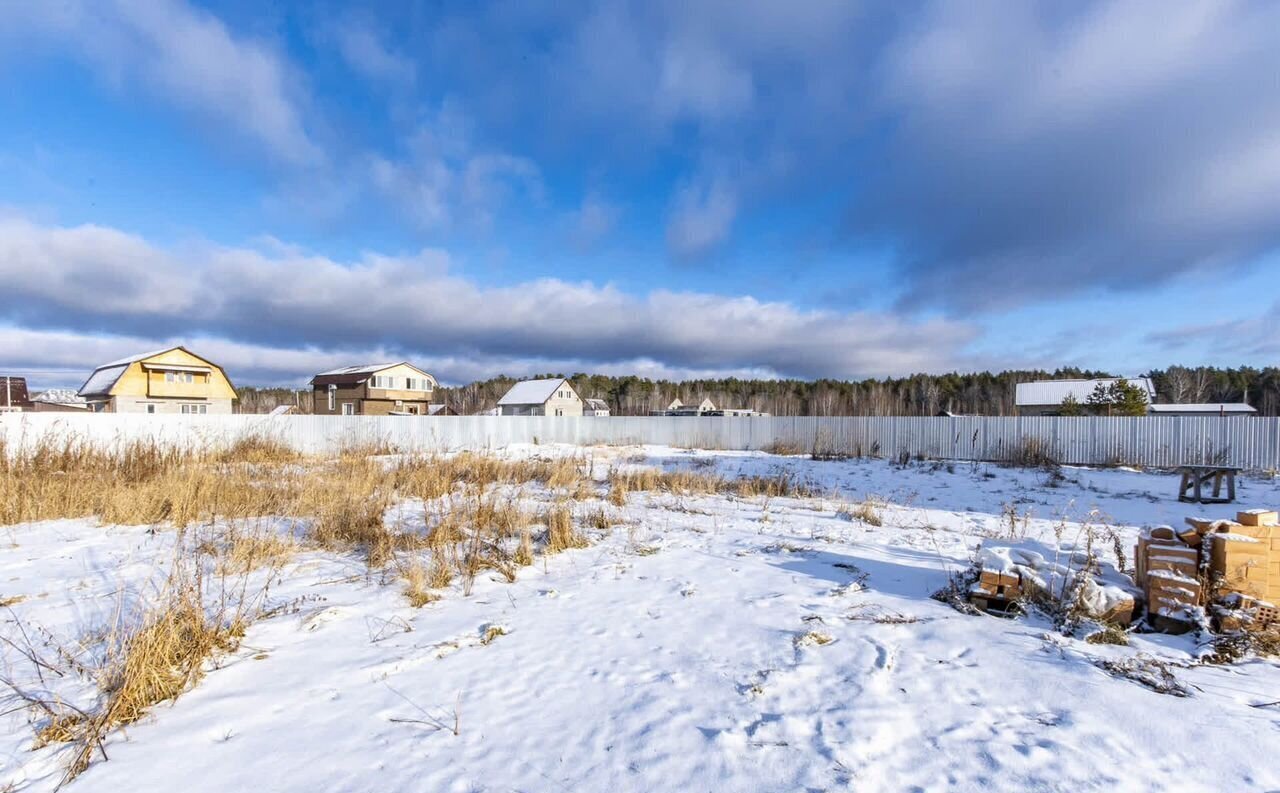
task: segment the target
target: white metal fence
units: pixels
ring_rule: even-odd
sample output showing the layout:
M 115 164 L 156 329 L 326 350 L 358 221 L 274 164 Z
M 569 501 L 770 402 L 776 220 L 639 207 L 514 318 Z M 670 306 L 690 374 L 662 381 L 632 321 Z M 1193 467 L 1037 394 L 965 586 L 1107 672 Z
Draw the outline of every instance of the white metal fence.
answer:
M 650 444 L 725 450 L 783 449 L 837 455 L 892 457 L 905 455 L 944 459 L 991 461 L 1010 460 L 1033 444 L 1054 460 L 1070 464 L 1122 464 L 1163 467 L 1185 464 L 1220 463 L 1250 469 L 1280 469 L 1280 419 L 1245 417 L 927 417 L 503 417 L 183 416 L 91 414 L 0 414 L 0 434 L 11 451 L 69 438 L 105 446 L 128 440 L 149 440 L 186 447 L 227 445 L 244 436 L 265 435 L 305 452 L 329 452 L 351 444 L 380 443 L 408 452 L 499 448 L 513 443 Z

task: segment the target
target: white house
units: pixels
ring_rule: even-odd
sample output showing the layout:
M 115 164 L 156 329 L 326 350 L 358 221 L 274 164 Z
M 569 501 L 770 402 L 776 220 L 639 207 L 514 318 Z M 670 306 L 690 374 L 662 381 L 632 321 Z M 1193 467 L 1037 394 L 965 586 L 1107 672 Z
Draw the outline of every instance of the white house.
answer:
M 596 398 L 586 398 L 583 414 L 587 416 L 606 417 L 610 416 L 610 409 L 608 405 L 604 400 Z
M 1019 413 L 1023 415 L 1057 415 L 1063 403 L 1069 396 L 1083 406 L 1099 384 L 1109 386 L 1114 383 L 1123 380 L 1144 390 L 1148 403 L 1154 402 L 1155 390 L 1151 380 L 1144 378 L 1070 379 L 1028 382 L 1016 384 L 1015 401 Z
M 708 414 L 718 410 L 710 398 L 704 398 L 698 405 L 686 405 L 677 397 L 663 410 L 650 411 L 650 415 L 659 416 L 698 416 Z
M 584 416 L 584 402 L 568 380 L 563 378 L 554 378 L 518 382 L 497 403 L 501 416 Z

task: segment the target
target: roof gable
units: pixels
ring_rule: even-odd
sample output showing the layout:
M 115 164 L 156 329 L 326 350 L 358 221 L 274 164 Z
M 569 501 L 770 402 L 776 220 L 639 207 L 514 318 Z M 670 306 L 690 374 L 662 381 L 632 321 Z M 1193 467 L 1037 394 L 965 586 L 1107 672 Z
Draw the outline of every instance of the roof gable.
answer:
M 553 397 L 563 383 L 577 397 L 576 393 L 567 379 L 563 378 L 544 379 L 524 381 L 514 384 L 502 398 L 498 400 L 498 405 L 520 405 L 543 404 Z
M 372 376 L 386 370 L 398 367 L 406 367 L 429 379 L 434 386 L 439 384 L 434 376 L 407 361 L 397 361 L 393 362 L 358 365 L 343 367 L 316 374 L 310 381 L 310 385 L 342 385 L 357 384 L 363 382 Z
M 234 387 L 222 367 L 194 353 L 180 345 L 130 356 L 99 366 L 90 376 L 77 392 L 78 396 L 109 396 L 120 379 L 131 366 L 140 363 L 191 367 L 193 361 L 203 364 L 216 371 L 226 382 L 227 387 L 231 390 L 231 397 L 235 398 Z

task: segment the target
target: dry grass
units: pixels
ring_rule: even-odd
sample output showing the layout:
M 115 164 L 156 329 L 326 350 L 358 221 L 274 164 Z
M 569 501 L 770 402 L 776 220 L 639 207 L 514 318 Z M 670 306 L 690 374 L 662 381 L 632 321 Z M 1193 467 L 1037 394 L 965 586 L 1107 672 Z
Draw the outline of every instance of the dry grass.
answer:
M 10 456 L 0 449 L 0 524 L 94 515 L 108 523 L 168 526 L 178 531 L 179 560 L 164 593 L 145 609 L 77 645 L 55 649 L 52 662 L 30 653 L 35 669 L 60 669 L 66 675 L 88 675 L 102 694 L 96 706 L 82 711 L 58 701 L 29 696 L 7 680 L 16 697 L 37 712 L 36 746 L 67 742 L 75 746 L 65 779 L 72 779 L 86 768 L 112 730 L 133 723 L 157 703 L 173 699 L 196 684 L 212 659 L 235 648 L 248 621 L 244 611 L 229 612 L 225 600 L 251 601 L 226 579 L 287 562 L 301 547 L 361 553 L 371 568 L 392 568 L 410 606 L 422 607 L 460 580 L 467 595 L 478 575 L 491 569 L 509 581 L 539 553 L 552 554 L 589 544 L 574 523 L 573 503 L 599 497 L 598 485 L 590 479 L 591 462 L 582 458 L 508 461 L 481 455 L 372 458 L 394 450 L 374 446 L 352 447 L 329 459 L 305 458 L 265 437 L 246 437 L 225 448 L 205 453 L 169 450 L 150 443 L 124 444 L 111 453 L 72 441 Z M 218 573 L 225 603 L 215 607 L 205 601 L 204 569 Z M 705 489 L 697 475 L 668 476 L 664 486 L 686 490 Z M 536 487 L 532 499 L 555 501 L 537 516 L 524 511 L 526 485 Z M 586 524 L 607 527 L 612 521 L 603 506 L 587 517 Z M 78 660 L 87 645 L 97 648 L 94 663 Z M 485 635 L 485 644 L 502 633 Z
M 279 567 L 293 556 L 298 547 L 292 537 L 279 535 L 266 530 L 248 531 L 233 528 L 227 531 L 221 543 L 215 543 L 215 551 L 219 554 L 218 572 L 223 575 L 238 575 L 247 573 L 264 566 Z
M 590 543 L 574 528 L 571 509 L 564 505 L 557 505 L 547 509 L 543 514 L 541 522 L 546 526 L 546 534 L 545 551 L 549 554 L 554 554 L 567 550 L 585 547 Z
M 432 577 L 420 559 L 415 559 L 402 565 L 400 571 L 401 577 L 404 581 L 404 594 L 412 607 L 418 608 L 440 599 L 439 595 L 431 591 Z
M 884 525 L 880 510 L 882 505 L 873 499 L 867 499 L 860 503 L 843 505 L 836 512 L 837 517 L 845 520 L 862 522 L 867 525 L 878 527 Z
M 34 748 L 56 743 L 70 743 L 74 745 L 61 785 L 82 773 L 101 749 L 109 732 L 140 720 L 154 705 L 177 698 L 199 681 L 209 661 L 236 648 L 251 617 L 245 606 L 256 599 L 248 598 L 233 608 L 226 603 L 209 603 L 200 567 L 179 560 L 158 597 L 128 614 L 123 608 L 116 623 L 98 635 L 99 650 L 92 665 L 75 659 L 83 655 L 83 647 L 55 647 L 51 659 L 40 658 L 40 651 L 30 646 L 23 651 L 33 662 L 62 676 L 87 675 L 93 678 L 101 695 L 93 710 L 83 710 L 56 699 L 31 694 L 10 680 L 4 681 L 14 694 L 46 717 L 36 728 Z

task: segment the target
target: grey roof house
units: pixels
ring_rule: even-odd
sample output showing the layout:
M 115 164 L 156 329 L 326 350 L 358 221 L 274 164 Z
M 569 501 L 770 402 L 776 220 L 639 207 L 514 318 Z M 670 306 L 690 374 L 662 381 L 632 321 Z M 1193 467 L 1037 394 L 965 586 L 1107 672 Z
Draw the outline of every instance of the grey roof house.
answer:
M 1069 379 L 1059 380 L 1037 381 L 1016 384 L 1015 401 L 1018 412 L 1022 415 L 1057 415 L 1063 402 L 1069 397 L 1073 398 L 1083 406 L 1099 384 L 1106 386 L 1122 380 L 1139 387 L 1145 391 L 1149 403 L 1154 401 L 1155 391 L 1152 382 L 1148 377 L 1136 378 Z
M 564 378 L 551 378 L 518 382 L 514 385 L 508 391 L 497 403 L 499 414 L 503 416 L 584 416 L 584 402 L 568 380 Z

